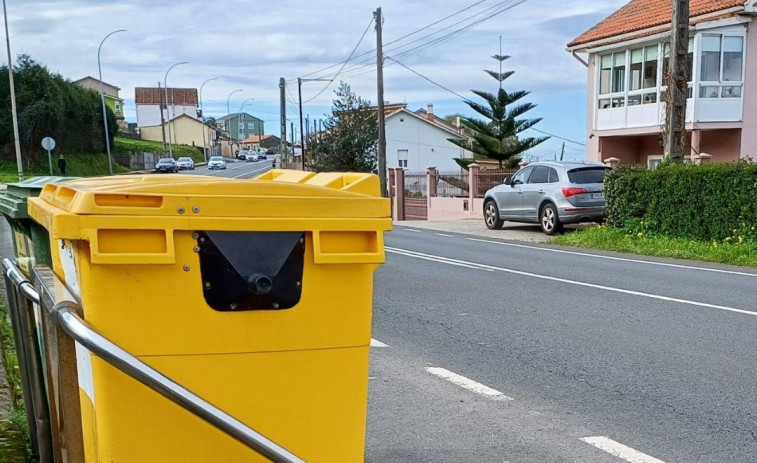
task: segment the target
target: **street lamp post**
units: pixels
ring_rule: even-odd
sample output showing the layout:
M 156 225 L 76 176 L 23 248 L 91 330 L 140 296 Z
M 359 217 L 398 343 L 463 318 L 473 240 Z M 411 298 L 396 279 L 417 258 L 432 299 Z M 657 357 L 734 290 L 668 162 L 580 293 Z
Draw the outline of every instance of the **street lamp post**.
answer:
M 247 103 L 255 100 L 255 98 L 250 98 L 246 100 L 241 104 L 239 112 L 242 123 L 243 130 L 244 132 L 244 116 L 243 109 L 244 107 Z M 246 131 L 245 134 L 246 136 Z
M 202 91 L 204 86 L 209 82 L 214 80 L 218 80 L 220 78 L 215 77 L 206 80 L 200 87 L 199 94 L 199 101 L 201 117 L 201 127 L 203 139 L 203 152 L 205 161 L 208 162 L 207 149 L 206 139 L 205 134 L 205 127 L 204 120 L 205 120 L 202 101 Z
M 166 105 L 167 120 L 169 148 L 169 154 L 171 158 L 173 158 L 171 134 L 171 115 L 168 110 L 168 94 L 167 77 L 169 73 L 174 67 L 185 64 L 188 64 L 188 62 L 180 62 L 175 64 L 168 68 L 164 77 L 164 85 Z
M 230 97 L 236 93 L 241 92 L 244 90 L 242 89 L 238 89 L 233 91 L 228 95 L 227 100 L 227 117 L 226 122 L 228 130 L 227 129 L 229 136 L 229 146 L 231 152 L 231 145 L 232 147 L 231 139 L 230 106 Z
M 112 32 L 105 36 L 100 43 L 97 56 L 98 62 L 98 71 L 100 87 L 100 92 L 103 116 L 103 124 L 109 170 L 110 175 L 113 175 L 112 157 L 110 147 L 109 130 L 107 120 L 106 104 L 104 94 L 104 87 L 102 75 L 100 53 L 101 55 L 101 49 L 105 41 L 111 36 L 117 33 L 124 32 L 127 30 L 121 29 Z

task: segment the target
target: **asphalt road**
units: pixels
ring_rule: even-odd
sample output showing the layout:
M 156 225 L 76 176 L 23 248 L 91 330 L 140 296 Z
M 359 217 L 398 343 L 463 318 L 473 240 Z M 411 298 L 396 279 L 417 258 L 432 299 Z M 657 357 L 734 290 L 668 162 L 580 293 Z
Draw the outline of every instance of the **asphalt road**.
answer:
M 369 414 L 366 459 L 368 463 L 413 462 L 637 462 L 757 462 L 757 271 L 753 270 L 670 260 L 571 250 L 401 227 L 386 235 L 387 263 L 378 270 L 375 283 L 374 338 L 379 342 L 372 349 Z
M 210 170 L 205 166 L 198 167 L 193 171 L 181 171 L 182 174 L 209 175 L 207 176 L 243 179 L 248 178 L 252 178 L 264 173 L 272 168 L 273 160 L 273 156 L 270 156 L 268 160 L 255 162 L 248 162 L 237 160 L 227 160 L 227 170 Z

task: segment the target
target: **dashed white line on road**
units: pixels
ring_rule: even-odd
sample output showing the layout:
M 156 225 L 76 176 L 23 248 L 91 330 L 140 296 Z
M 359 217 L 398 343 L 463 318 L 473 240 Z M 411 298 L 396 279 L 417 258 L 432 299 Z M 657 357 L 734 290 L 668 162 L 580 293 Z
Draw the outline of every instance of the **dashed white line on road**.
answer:
M 663 461 L 645 454 L 634 449 L 602 436 L 581 438 L 581 440 L 591 445 L 612 455 L 631 463 L 664 463 Z
M 422 231 L 413 229 L 405 228 L 400 229 L 408 232 L 417 233 L 422 233 L 420 232 Z
M 753 277 L 757 277 L 757 273 L 753 273 L 711 268 L 651 261 L 644 260 L 602 255 L 557 249 L 533 246 L 472 238 L 467 238 L 468 241 L 478 242 L 510 247 L 524 248 L 533 250 L 566 254 L 595 258 L 628 262 L 643 264 L 702 271 Z
M 472 392 L 489 398 L 495 400 L 515 400 L 513 399 L 494 389 L 465 377 L 452 372 L 443 368 L 435 367 L 426 367 L 425 370 L 429 373 Z
M 455 236 L 447 234 L 439 233 L 433 233 L 437 236 L 444 237 L 453 237 Z
M 370 343 L 370 347 L 374 347 L 381 348 L 389 347 L 388 345 L 382 342 L 375 339 L 371 339 Z
M 455 262 L 443 260 L 436 258 L 429 257 L 419 256 L 413 253 L 408 253 L 386 247 L 388 248 L 385 248 L 386 252 L 396 254 L 403 255 L 423 260 L 446 263 L 446 264 L 466 268 L 486 271 L 493 272 L 494 270 L 482 268 L 476 265 L 471 265 Z
M 648 293 L 601 285 L 538 274 L 493 266 L 421 253 L 417 252 L 394 248 L 386 247 L 386 251 L 419 259 L 434 261 L 447 264 L 483 270 L 496 271 L 574 285 L 613 292 L 637 296 L 695 306 L 709 308 L 753 316 L 757 316 L 757 312 L 753 311 L 688 300 L 664 296 Z

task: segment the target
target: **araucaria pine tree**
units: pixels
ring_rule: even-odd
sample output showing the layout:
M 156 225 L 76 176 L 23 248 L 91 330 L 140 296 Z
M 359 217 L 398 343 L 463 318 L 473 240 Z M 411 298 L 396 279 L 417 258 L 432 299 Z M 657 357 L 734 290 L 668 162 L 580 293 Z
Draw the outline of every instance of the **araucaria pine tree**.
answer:
M 483 117 L 483 119 L 465 117 L 461 119 L 462 124 L 474 134 L 472 144 L 467 140 L 449 139 L 452 143 L 473 152 L 476 159 L 488 158 L 499 161 L 499 167 L 514 167 L 521 161 L 523 153 L 547 140 L 550 137 L 518 137 L 521 133 L 539 123 L 543 119 L 518 119 L 536 106 L 532 104 L 519 102 L 531 92 L 525 91 L 507 92 L 503 87 L 504 81 L 514 74 L 514 71 L 502 72 L 502 63 L 511 57 L 494 54 L 493 58 L 499 62 L 499 72 L 489 70 L 485 71 L 499 82 L 499 91 L 495 94 L 483 91 L 471 90 L 485 101 L 485 105 L 469 100 L 464 101 L 468 106 Z M 465 168 L 471 163 L 471 159 L 457 159 L 458 163 Z

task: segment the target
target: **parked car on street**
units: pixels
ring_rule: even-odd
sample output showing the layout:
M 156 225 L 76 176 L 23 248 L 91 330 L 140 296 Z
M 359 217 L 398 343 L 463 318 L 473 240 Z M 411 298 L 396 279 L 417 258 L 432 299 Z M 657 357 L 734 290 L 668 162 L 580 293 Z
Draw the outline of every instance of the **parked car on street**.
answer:
M 189 157 L 180 157 L 177 161 L 177 165 L 179 170 L 194 170 L 194 161 Z
M 486 193 L 484 203 L 484 218 L 488 229 L 500 229 L 505 221 L 532 223 L 539 223 L 543 232 L 549 235 L 553 235 L 559 232 L 565 224 L 602 221 L 605 204 L 603 179 L 610 168 L 600 163 L 570 162 L 536 162 L 528 165 L 506 180 L 504 184 L 495 187 Z
M 227 168 L 226 162 L 223 157 L 219 156 L 214 156 L 212 157 L 211 157 L 208 163 L 208 169 L 210 170 L 214 170 L 218 169 L 222 170 L 226 170 Z
M 242 160 L 246 160 L 246 158 L 247 154 L 251 151 L 244 149 L 237 151 L 237 153 L 236 158 Z
M 179 168 L 177 162 L 172 158 L 162 158 L 156 163 L 155 170 L 158 173 L 174 173 L 178 172 Z
M 254 151 L 250 151 L 246 156 L 246 161 L 249 162 L 258 162 L 259 160 L 259 155 L 258 153 Z

